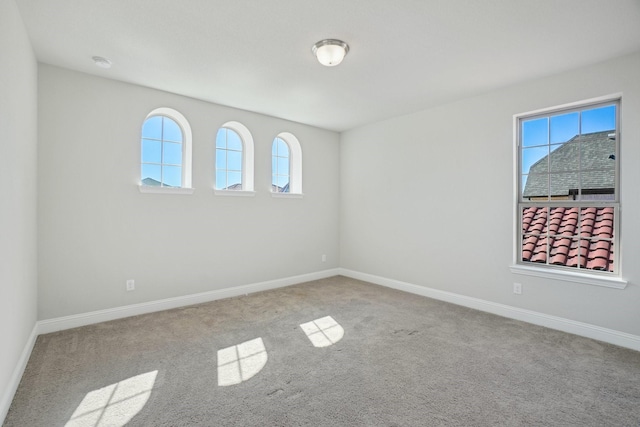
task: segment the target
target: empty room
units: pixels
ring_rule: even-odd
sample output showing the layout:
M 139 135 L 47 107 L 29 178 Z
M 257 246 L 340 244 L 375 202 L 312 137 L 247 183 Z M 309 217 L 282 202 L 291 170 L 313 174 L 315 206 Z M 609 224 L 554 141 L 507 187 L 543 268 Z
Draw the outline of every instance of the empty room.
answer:
M 636 0 L 486 0 L 210 1 L 0 0 L 0 190 L 2 230 L 0 241 L 0 420 L 3 426 L 485 426 L 636 426 L 640 424 L 640 49 L 640 3 Z

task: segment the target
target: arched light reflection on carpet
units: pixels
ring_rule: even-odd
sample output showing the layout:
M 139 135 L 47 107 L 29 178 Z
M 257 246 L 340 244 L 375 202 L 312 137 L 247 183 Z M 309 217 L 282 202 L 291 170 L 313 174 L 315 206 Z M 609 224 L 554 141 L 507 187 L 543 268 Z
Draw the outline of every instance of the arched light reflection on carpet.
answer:
M 301 328 L 305 333 L 315 347 L 325 347 L 336 343 L 342 339 L 344 335 L 344 330 L 331 316 L 327 316 L 300 325 Z
M 158 371 L 153 371 L 138 375 L 90 392 L 84 398 L 64 427 L 80 426 L 84 427 L 113 426 L 125 426 L 145 406 L 151 394 Z
M 218 364 L 217 368 L 218 374 L 218 386 L 228 386 L 240 383 L 249 379 L 261 371 L 267 362 L 268 356 L 261 337 L 233 346 L 219 350 L 217 354 Z

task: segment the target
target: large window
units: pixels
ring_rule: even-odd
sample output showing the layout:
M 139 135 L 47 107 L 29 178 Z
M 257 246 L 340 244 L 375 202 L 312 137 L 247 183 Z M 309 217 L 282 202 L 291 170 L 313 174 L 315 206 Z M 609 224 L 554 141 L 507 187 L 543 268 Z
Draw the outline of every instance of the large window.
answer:
M 159 108 L 148 114 L 142 126 L 141 139 L 141 190 L 148 188 L 159 188 L 164 189 L 191 188 L 191 133 L 187 120 L 178 112 L 168 108 Z
M 516 257 L 519 264 L 562 270 L 608 275 L 619 274 L 619 166 L 620 155 L 619 99 L 595 104 L 591 103 L 569 108 L 517 117 L 518 171 L 518 240 Z

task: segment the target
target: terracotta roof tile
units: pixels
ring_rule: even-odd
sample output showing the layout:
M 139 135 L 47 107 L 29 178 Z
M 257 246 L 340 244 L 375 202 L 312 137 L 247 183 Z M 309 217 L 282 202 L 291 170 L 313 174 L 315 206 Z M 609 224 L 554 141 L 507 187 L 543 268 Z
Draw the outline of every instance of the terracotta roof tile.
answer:
M 613 207 L 600 208 L 596 207 L 573 208 L 559 207 L 528 207 L 523 209 L 522 218 L 522 261 L 577 267 L 579 262 L 581 268 L 613 272 L 614 253 L 612 240 L 614 231 L 613 214 Z M 580 228 L 577 227 L 580 220 Z

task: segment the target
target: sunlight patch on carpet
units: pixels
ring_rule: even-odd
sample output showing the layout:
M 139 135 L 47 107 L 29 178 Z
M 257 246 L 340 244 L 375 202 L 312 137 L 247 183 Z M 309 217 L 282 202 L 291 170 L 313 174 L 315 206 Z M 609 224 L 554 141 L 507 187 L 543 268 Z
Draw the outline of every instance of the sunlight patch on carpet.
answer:
M 64 427 L 89 426 L 93 427 L 104 426 L 124 426 L 145 406 L 151 394 L 158 371 L 153 371 L 138 375 L 90 392 L 84 398 Z
M 251 378 L 263 369 L 267 362 L 268 356 L 261 337 L 249 341 L 223 349 L 217 351 L 218 364 L 217 369 L 219 386 L 228 386 L 238 384 Z
M 326 347 L 335 344 L 343 338 L 344 334 L 344 330 L 331 316 L 327 316 L 300 325 L 301 328 L 315 347 Z

